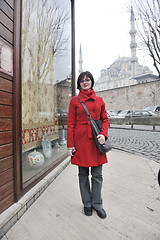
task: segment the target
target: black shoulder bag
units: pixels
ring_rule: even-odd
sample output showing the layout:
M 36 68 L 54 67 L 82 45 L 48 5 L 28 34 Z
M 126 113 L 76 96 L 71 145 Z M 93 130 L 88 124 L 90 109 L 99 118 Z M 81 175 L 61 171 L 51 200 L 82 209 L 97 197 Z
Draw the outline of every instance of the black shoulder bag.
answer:
M 105 153 L 109 152 L 112 148 L 112 146 L 108 138 L 106 140 L 103 144 L 100 144 L 98 141 L 97 136 L 100 134 L 102 126 L 102 120 L 97 120 L 92 118 L 89 113 L 87 108 L 84 103 L 80 101 L 79 97 L 77 97 L 86 112 L 87 115 L 90 121 L 91 125 L 92 133 L 97 147 L 101 153 Z

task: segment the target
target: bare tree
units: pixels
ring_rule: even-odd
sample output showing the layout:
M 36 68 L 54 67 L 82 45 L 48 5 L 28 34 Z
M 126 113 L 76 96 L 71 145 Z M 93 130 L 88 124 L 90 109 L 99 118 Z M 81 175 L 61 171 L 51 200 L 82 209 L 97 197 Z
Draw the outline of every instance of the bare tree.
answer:
M 140 39 L 140 43 L 141 43 L 143 47 L 147 48 L 149 52 L 149 54 L 153 60 L 153 64 L 157 71 L 160 78 L 160 0 L 134 0 L 133 3 L 134 13 L 135 15 L 138 32 Z
M 70 11 L 70 7 L 67 1 L 55 0 L 22 0 L 23 7 L 22 18 L 22 129 L 25 129 L 41 125 L 45 126 L 52 125 L 55 121 L 55 125 L 57 128 L 57 107 L 56 88 L 54 76 L 56 57 L 56 55 L 67 55 L 70 48 L 70 20 L 71 16 Z M 42 116 L 38 112 L 48 112 L 51 114 Z M 55 136 L 57 133 L 57 129 L 56 127 Z

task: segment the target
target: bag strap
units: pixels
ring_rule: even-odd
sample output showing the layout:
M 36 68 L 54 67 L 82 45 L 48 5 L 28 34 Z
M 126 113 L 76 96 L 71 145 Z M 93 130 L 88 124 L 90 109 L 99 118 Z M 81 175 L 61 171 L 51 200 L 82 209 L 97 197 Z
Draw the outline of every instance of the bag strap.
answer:
M 91 117 L 89 112 L 87 108 L 84 103 L 80 101 L 79 97 L 77 95 L 77 97 L 79 101 L 82 105 L 84 109 L 85 110 L 88 117 L 90 118 Z

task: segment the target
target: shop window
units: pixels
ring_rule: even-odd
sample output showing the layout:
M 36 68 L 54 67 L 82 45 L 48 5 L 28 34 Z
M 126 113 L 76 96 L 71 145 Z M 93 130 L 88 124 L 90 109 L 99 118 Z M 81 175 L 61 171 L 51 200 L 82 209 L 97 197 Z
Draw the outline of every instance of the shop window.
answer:
M 66 134 L 64 127 L 60 127 L 59 123 L 62 118 L 66 120 L 68 113 L 68 107 L 72 95 L 71 86 L 71 0 L 44 0 L 22 0 L 22 47 L 21 51 L 22 65 L 22 73 L 21 77 L 22 85 L 22 163 L 23 183 L 25 183 L 33 178 L 35 178 L 55 163 L 59 159 L 63 157 L 67 153 L 66 140 Z

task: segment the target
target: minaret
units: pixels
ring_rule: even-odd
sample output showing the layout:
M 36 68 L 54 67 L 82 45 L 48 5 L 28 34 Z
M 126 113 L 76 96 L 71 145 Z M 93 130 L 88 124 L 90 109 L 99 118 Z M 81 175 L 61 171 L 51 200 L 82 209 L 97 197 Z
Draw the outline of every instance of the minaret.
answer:
M 83 63 L 82 56 L 81 43 L 80 45 L 79 58 L 79 73 L 83 72 L 82 63 Z
M 130 34 L 131 36 L 131 42 L 130 46 L 131 50 L 131 59 L 132 73 L 133 79 L 136 75 L 136 71 L 138 59 L 136 55 L 136 50 L 137 46 L 136 41 L 135 35 L 136 37 L 136 32 L 137 32 L 135 28 L 135 17 L 132 6 L 131 7 L 131 20 L 130 18 L 131 26 Z

